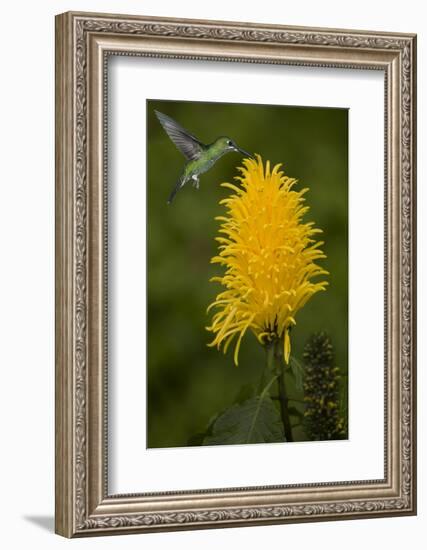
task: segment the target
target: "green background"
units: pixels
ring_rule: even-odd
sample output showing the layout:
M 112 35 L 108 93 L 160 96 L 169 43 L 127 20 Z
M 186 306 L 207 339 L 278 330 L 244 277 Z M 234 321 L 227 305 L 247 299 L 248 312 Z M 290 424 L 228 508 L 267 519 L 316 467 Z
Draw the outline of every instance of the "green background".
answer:
M 242 386 L 249 383 L 257 384 L 265 361 L 264 352 L 251 333 L 244 337 L 239 356 L 239 367 L 234 367 L 231 347 L 227 354 L 206 346 L 212 336 L 205 329 L 210 319 L 205 310 L 220 289 L 218 283 L 209 283 L 209 278 L 223 271 L 209 261 L 217 251 L 215 239 L 218 223 L 213 219 L 226 211 L 217 203 L 230 192 L 219 184 L 233 179 L 243 158 L 237 153 L 226 154 L 201 178 L 199 191 L 188 184 L 178 193 L 172 205 L 166 205 L 167 198 L 186 161 L 167 136 L 154 113 L 156 109 L 170 116 L 204 143 L 212 143 L 218 136 L 227 135 L 246 151 L 261 154 L 264 160 L 283 164 L 286 175 L 297 178 L 299 188 L 310 187 L 306 197 L 310 210 L 305 219 L 323 230 L 324 250 L 327 256 L 322 265 L 330 272 L 328 291 L 315 295 L 297 315 L 297 325 L 292 333 L 292 354 L 301 362 L 303 345 L 312 332 L 323 330 L 328 332 L 335 347 L 337 364 L 344 376 L 347 372 L 348 330 L 348 111 L 344 109 L 148 100 L 147 105 L 147 126 L 148 294 L 147 419 L 148 447 L 186 446 L 189 438 L 203 430 L 214 415 L 231 405 Z M 296 441 L 305 439 L 303 432 L 297 430 L 294 434 Z

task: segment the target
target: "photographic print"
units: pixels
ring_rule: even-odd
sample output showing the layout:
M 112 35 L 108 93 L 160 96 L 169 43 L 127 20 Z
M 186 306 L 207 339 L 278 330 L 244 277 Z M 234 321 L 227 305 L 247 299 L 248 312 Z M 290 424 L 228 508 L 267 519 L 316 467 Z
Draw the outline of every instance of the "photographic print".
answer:
M 147 100 L 147 448 L 339 440 L 348 439 L 348 109 L 154 100 Z
M 56 210 L 55 531 L 65 537 L 75 537 L 416 515 L 416 38 L 415 34 L 103 14 L 67 12 L 56 17 Z

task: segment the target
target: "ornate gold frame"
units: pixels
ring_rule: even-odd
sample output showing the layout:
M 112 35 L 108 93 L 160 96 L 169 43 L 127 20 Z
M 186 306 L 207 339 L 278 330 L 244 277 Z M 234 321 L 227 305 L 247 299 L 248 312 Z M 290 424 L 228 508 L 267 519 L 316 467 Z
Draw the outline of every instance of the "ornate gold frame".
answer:
M 416 282 L 415 164 L 416 40 L 415 35 L 291 27 L 67 12 L 56 17 L 56 427 L 56 532 L 67 537 L 140 532 L 416 514 L 415 336 Z M 324 67 L 366 68 L 385 72 L 386 257 L 385 276 L 386 361 L 385 366 L 385 478 L 380 480 L 288 486 L 124 495 L 107 494 L 105 290 L 104 280 L 105 244 L 105 176 L 106 58 L 112 54 L 256 63 L 291 64 Z

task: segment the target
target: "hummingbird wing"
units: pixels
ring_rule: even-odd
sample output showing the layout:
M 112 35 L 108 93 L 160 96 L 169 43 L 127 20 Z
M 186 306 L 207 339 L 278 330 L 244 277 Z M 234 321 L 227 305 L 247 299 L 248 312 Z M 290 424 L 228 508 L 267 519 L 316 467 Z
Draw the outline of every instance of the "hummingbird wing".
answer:
M 198 158 L 204 150 L 205 148 L 204 144 L 199 141 L 195 136 L 191 134 L 170 117 L 156 110 L 155 111 L 156 115 L 165 131 L 175 145 L 188 160 L 194 160 Z

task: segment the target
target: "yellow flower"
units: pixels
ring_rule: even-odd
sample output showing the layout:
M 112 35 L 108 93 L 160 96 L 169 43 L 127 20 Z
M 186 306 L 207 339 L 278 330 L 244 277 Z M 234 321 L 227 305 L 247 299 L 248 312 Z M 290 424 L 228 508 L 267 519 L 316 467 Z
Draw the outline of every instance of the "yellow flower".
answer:
M 208 345 L 222 347 L 225 354 L 232 340 L 237 339 L 234 354 L 234 363 L 238 365 L 238 354 L 242 339 L 248 329 L 252 330 L 263 346 L 282 340 L 284 360 L 288 363 L 291 349 L 290 330 L 296 323 L 295 315 L 314 294 L 326 288 L 327 281 L 313 282 L 314 277 L 329 274 L 314 262 L 326 257 L 319 247 L 325 243 L 316 241 L 314 236 L 322 230 L 314 228 L 313 222 L 303 223 L 302 219 L 309 209 L 303 196 L 309 189 L 293 190 L 297 180 L 285 176 L 278 163 L 270 172 L 270 162 L 266 162 L 265 169 L 261 157 L 257 155 L 257 160 L 245 159 L 239 170 L 242 175 L 235 178 L 241 182 L 241 187 L 227 182 L 221 185 L 234 193 L 219 202 L 227 208 L 226 216 L 216 217 L 221 223 L 218 236 L 219 254 L 210 261 L 225 267 L 224 275 L 210 280 L 218 282 L 225 288 L 209 307 L 217 310 L 207 330 L 214 333 L 214 340 Z

